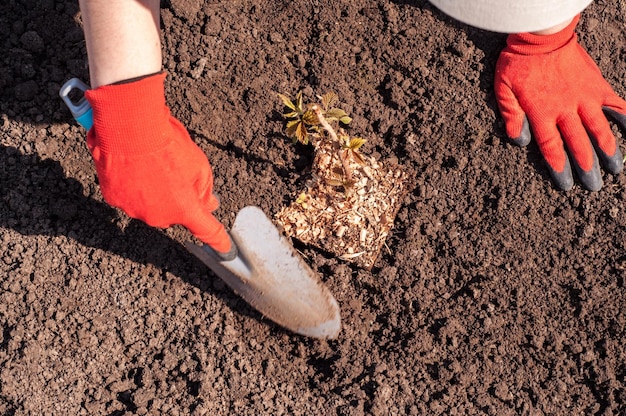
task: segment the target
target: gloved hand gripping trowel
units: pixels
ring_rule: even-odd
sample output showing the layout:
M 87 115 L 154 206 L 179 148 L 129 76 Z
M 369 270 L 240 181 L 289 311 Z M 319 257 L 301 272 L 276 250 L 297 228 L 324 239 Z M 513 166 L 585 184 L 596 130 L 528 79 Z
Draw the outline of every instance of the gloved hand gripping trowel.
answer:
M 266 317 L 294 332 L 304 335 L 319 338 L 336 338 L 341 326 L 338 305 L 331 293 L 307 265 L 301 259 L 287 240 L 279 234 L 278 230 L 259 208 L 250 206 L 240 210 L 229 234 L 236 249 L 228 253 L 218 253 L 206 244 L 201 246 L 191 243 L 186 244 L 187 249 L 211 269 L 235 292 Z M 70 97 L 70 92 L 75 89 L 85 92 L 89 87 L 77 79 L 71 79 L 61 88 L 60 95 L 78 122 L 89 131 L 92 126 L 91 106 L 84 96 L 74 103 Z

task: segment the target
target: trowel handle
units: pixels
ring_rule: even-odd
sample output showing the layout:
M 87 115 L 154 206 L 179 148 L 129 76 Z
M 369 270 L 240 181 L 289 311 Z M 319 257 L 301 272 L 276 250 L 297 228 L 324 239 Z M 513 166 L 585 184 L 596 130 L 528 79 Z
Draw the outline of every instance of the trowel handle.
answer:
M 93 126 L 93 118 L 92 109 L 84 94 L 89 88 L 89 86 L 77 78 L 72 78 L 65 83 L 60 89 L 59 94 L 62 99 L 71 112 L 76 121 L 88 131 Z M 83 94 L 81 98 L 76 103 L 72 101 L 69 95 L 72 90 L 79 89 Z

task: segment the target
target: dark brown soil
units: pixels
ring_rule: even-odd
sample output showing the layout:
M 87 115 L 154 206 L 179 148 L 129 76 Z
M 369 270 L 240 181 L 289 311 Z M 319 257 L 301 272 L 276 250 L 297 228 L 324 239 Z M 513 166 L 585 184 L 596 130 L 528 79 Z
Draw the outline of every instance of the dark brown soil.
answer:
M 255 203 L 271 216 L 296 196 L 312 157 L 311 149 L 293 145 L 284 135 L 278 91 L 292 95 L 302 88 L 309 97 L 334 89 L 353 118 L 353 129 L 369 140 L 366 152 L 382 160 L 395 159 L 413 175 L 417 187 L 405 199 L 383 253 L 369 273 L 308 247 L 298 247 L 331 288 L 341 307 L 344 327 L 337 341 L 323 342 L 292 335 L 254 312 L 181 246 L 190 236 L 183 228 L 156 231 L 104 204 L 83 135 L 57 96 L 61 83 L 74 76 L 87 80 L 86 55 L 76 2 L 72 0 L 7 0 L 0 3 L 0 285 L 0 415 L 104 415 L 140 414 L 197 415 L 404 415 L 626 415 L 626 291 L 624 283 L 626 272 L 626 175 L 606 176 L 604 190 L 592 194 L 577 187 L 565 194 L 553 189 L 534 143 L 524 150 L 507 143 L 492 91 L 493 68 L 506 37 L 468 27 L 447 18 L 423 0 L 208 1 L 172 0 L 162 10 L 168 103 L 212 161 L 223 206 L 217 214 L 229 226 L 241 207 Z M 597 0 L 584 13 L 578 30 L 583 44 L 618 93 L 626 97 L 626 34 L 623 2 Z

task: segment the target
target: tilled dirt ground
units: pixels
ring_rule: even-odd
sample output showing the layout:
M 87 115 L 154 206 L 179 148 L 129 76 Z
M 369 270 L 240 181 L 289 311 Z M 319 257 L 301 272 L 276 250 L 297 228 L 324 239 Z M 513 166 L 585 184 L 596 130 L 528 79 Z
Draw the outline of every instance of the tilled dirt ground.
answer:
M 7 0 L 0 3 L 0 287 L 0 415 L 230 414 L 363 415 L 626 415 L 626 322 L 625 175 L 606 175 L 603 190 L 592 194 L 577 187 L 565 194 L 553 189 L 534 143 L 524 150 L 507 143 L 492 91 L 494 65 L 506 37 L 464 26 L 444 16 L 425 1 L 391 0 L 228 1 L 176 0 L 163 3 L 162 16 L 168 103 L 212 161 L 222 205 L 216 215 L 230 226 L 238 209 L 254 203 L 272 216 L 299 195 L 312 158 L 311 150 L 286 139 L 277 92 L 293 95 L 302 88 L 308 97 L 334 90 L 354 119 L 352 130 L 369 140 L 364 152 L 385 161 L 398 161 L 415 180 L 377 262 L 369 273 L 304 245 L 297 246 L 311 265 L 324 279 L 340 303 L 344 326 L 337 341 L 316 341 L 289 334 L 252 310 L 181 246 L 191 237 L 182 227 L 156 231 L 104 204 L 84 136 L 57 96 L 60 85 L 72 76 L 89 80 L 80 18 L 76 1 Z M 626 97 L 626 3 L 598 0 L 584 12 L 578 30 L 583 44 L 618 93 Z

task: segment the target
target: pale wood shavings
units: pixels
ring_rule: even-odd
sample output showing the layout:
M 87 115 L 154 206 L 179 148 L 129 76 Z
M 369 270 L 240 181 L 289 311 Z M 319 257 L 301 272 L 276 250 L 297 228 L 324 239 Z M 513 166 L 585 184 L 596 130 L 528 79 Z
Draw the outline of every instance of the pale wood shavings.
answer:
M 278 212 L 275 218 L 286 234 L 308 244 L 334 254 L 339 258 L 356 264 L 366 269 L 371 269 L 385 241 L 401 203 L 407 191 L 407 175 L 399 166 L 386 167 L 381 163 L 370 157 L 364 157 L 366 164 L 362 166 L 352 161 L 350 165 L 355 185 L 344 193 L 343 187 L 329 186 L 328 182 L 333 176 L 332 171 L 340 171 L 341 163 L 332 142 L 315 143 L 316 153 L 311 177 L 304 192 L 305 197 Z

